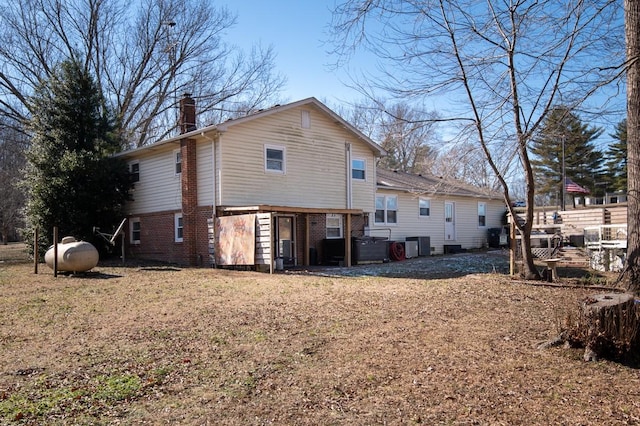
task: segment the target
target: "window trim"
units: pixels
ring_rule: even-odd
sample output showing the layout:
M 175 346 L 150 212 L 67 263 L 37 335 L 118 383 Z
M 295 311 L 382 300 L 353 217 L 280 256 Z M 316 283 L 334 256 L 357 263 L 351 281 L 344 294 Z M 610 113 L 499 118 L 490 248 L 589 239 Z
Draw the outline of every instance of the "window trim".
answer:
M 270 144 L 264 144 L 264 169 L 266 173 L 286 174 L 286 148 L 285 146 Z M 282 166 L 281 170 L 273 169 L 268 167 L 268 150 L 276 150 L 282 152 Z
M 173 151 L 174 169 L 174 174 L 177 178 L 177 176 L 181 176 L 182 172 L 182 153 L 180 149 L 178 149 Z
M 478 202 L 477 212 L 478 222 L 478 228 L 486 228 L 487 226 L 487 203 L 485 202 Z M 481 224 L 481 218 L 483 218 L 483 224 Z M 483 214 L 481 216 L 481 206 L 482 208 L 482 212 Z
M 174 216 L 174 242 L 179 243 L 184 241 L 184 228 L 183 215 L 180 211 L 180 213 L 175 213 Z
M 351 163 L 351 176 L 352 180 L 361 181 L 366 181 L 367 179 L 367 164 L 366 159 L 360 158 L 352 158 Z M 363 167 L 362 169 L 358 168 L 357 170 L 354 166 L 355 161 L 356 162 L 361 162 Z M 354 171 L 357 171 L 361 171 L 363 176 L 362 178 L 358 177 L 354 177 Z
M 342 214 L 327 213 L 325 220 L 325 237 L 328 239 L 338 239 L 343 238 L 344 233 L 344 229 L 343 225 L 344 223 Z M 330 236 L 328 232 L 328 228 L 335 229 L 339 229 L 339 236 Z M 335 226 L 329 227 L 329 219 L 338 219 L 339 223 L 337 227 Z
M 381 225 L 396 226 L 398 223 L 398 214 L 399 208 L 397 195 L 376 195 L 376 199 L 374 217 L 374 225 Z M 378 200 L 379 198 L 383 199 L 384 208 L 382 211 L 384 212 L 384 222 L 377 221 L 377 213 L 382 209 L 378 209 Z M 389 212 L 394 210 L 395 214 L 395 222 L 389 222 Z M 391 210 L 388 208 L 390 199 L 395 199 L 395 209 Z
M 128 166 L 129 168 L 129 172 L 132 176 L 132 182 L 139 182 L 140 180 L 140 164 L 139 160 L 135 160 L 130 162 L 129 162 Z M 133 169 L 134 166 L 137 166 L 137 172 L 134 172 Z
M 431 217 L 431 208 L 430 204 L 431 200 L 430 198 L 419 197 L 418 202 L 418 217 L 422 219 L 427 219 Z M 423 207 L 420 206 L 423 201 L 429 204 L 427 205 L 426 210 L 427 208 L 427 214 L 423 215 L 422 212 Z
M 131 218 L 129 221 L 129 236 L 130 244 L 137 245 L 141 244 L 141 222 L 139 217 L 134 217 L 136 218 Z M 134 229 L 134 225 L 137 224 L 139 229 L 135 230 Z M 136 232 L 138 235 L 138 239 L 134 239 L 134 236 Z

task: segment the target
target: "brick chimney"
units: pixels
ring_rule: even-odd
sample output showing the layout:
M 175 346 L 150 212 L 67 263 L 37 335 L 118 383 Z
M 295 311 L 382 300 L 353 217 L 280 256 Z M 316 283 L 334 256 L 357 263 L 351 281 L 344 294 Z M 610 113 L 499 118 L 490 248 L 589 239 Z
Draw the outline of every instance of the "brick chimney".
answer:
M 180 135 L 196 129 L 196 113 L 195 100 L 192 98 L 190 93 L 185 93 L 181 99 L 179 104 L 180 110 L 179 124 L 180 128 Z
M 182 169 L 181 176 L 182 198 L 183 231 L 184 253 L 189 265 L 196 266 L 198 262 L 197 249 L 198 234 L 197 233 L 197 201 L 198 197 L 197 193 L 196 146 L 196 139 L 181 139 L 180 146 L 182 157 Z M 195 102 L 190 93 L 185 93 L 180 101 L 180 115 L 179 119 L 180 133 L 181 135 L 196 129 L 196 113 Z

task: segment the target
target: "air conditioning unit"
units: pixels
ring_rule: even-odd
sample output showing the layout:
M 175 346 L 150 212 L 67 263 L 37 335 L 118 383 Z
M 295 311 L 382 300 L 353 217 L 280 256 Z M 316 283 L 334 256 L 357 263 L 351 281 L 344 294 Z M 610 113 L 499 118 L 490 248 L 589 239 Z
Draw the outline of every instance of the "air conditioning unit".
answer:
M 418 256 L 418 241 L 406 241 L 405 244 L 405 257 L 408 258 L 413 258 Z

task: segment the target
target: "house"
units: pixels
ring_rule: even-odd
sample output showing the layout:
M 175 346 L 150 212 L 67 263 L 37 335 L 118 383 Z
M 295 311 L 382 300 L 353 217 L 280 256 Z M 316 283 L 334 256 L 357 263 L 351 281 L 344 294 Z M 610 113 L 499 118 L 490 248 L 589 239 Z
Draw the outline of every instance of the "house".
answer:
M 422 255 L 447 253 L 459 250 L 486 247 L 488 243 L 489 230 L 503 227 L 506 209 L 502 194 L 491 191 L 486 191 L 461 182 L 425 174 L 418 175 L 378 168 L 374 218 L 366 231 L 369 236 L 386 237 L 393 241 L 422 240 L 420 251 Z
M 338 240 L 343 246 L 344 262 L 350 265 L 350 236 L 363 235 L 369 216 L 373 215 L 376 189 L 376 159 L 385 154 L 383 149 L 315 98 L 311 98 L 258 111 L 245 116 L 197 129 L 195 102 L 188 94 L 180 102 L 180 134 L 163 141 L 118 154 L 128 161 L 135 183 L 132 202 L 127 205 L 126 245 L 129 256 L 193 265 L 207 265 L 213 250 L 216 265 L 248 265 L 263 269 L 286 265 L 309 265 L 319 261 L 324 240 Z

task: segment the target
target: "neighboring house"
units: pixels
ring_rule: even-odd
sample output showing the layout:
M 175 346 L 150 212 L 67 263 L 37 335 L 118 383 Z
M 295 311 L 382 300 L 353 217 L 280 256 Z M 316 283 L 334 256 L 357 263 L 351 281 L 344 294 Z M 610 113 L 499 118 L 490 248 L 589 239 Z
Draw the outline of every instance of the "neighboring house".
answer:
M 378 168 L 375 213 L 367 231 L 370 236 L 386 237 L 394 241 L 404 241 L 413 237 L 429 237 L 429 254 L 439 254 L 460 249 L 482 248 L 487 246 L 489 229 L 502 227 L 505 216 L 506 208 L 502 194 L 481 189 L 458 181 L 444 179 L 430 175 L 415 175 L 402 172 L 385 170 Z
M 313 98 L 267 109 L 200 129 L 195 128 L 195 101 L 187 95 L 180 102 L 181 134 L 163 141 L 119 154 L 128 161 L 136 181 L 132 200 L 127 207 L 126 243 L 129 256 L 192 265 L 209 264 L 213 240 L 216 248 L 215 260 L 218 265 L 253 265 L 271 269 L 278 265 L 310 265 L 320 260 L 324 240 L 341 238 L 346 254 L 345 263 L 350 264 L 349 236 L 363 235 L 369 216 L 373 215 L 376 189 L 376 159 L 385 153 L 383 149 L 320 102 Z

